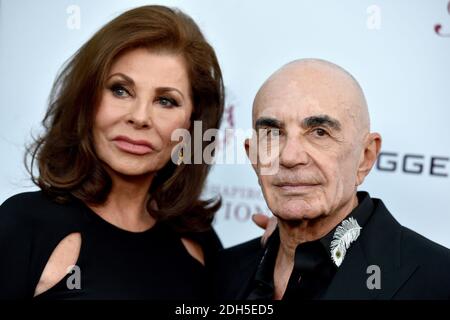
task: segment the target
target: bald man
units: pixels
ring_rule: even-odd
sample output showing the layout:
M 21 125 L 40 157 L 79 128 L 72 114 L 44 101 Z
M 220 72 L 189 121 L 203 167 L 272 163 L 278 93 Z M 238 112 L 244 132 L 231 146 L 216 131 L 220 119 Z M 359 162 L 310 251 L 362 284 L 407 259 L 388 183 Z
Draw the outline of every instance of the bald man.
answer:
M 268 206 L 278 220 L 278 227 L 262 248 L 260 238 L 226 250 L 220 254 L 216 269 L 216 295 L 219 299 L 282 300 L 322 299 L 450 299 L 450 251 L 402 226 L 391 215 L 381 200 L 370 197 L 369 193 L 357 191 L 375 163 L 381 147 L 381 135 L 370 132 L 370 121 L 366 101 L 361 87 L 349 73 L 333 63 L 316 59 L 304 59 L 289 63 L 274 73 L 262 86 L 255 97 L 253 108 L 253 126 L 257 135 L 244 143 L 248 155 L 257 154 L 257 160 L 252 162 Z M 270 149 L 273 155 L 263 164 L 261 160 L 261 144 Z

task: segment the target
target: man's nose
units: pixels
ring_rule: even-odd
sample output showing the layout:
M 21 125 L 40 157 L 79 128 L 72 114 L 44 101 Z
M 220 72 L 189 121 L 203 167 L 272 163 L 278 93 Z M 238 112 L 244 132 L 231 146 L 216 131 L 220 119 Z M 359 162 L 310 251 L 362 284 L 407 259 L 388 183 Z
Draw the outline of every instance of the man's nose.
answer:
M 280 154 L 280 165 L 285 166 L 283 167 L 289 168 L 294 167 L 298 165 L 304 165 L 308 164 L 309 160 L 309 156 L 306 150 L 305 146 L 305 142 L 299 136 L 295 135 L 288 135 L 286 138 L 285 143 L 281 145 Z

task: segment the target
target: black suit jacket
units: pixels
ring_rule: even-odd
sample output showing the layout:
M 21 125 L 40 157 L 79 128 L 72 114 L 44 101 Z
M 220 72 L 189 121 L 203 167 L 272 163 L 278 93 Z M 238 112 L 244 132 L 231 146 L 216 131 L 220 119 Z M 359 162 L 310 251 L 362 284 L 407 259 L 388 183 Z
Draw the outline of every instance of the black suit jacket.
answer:
M 373 214 L 366 224 L 357 241 L 353 243 L 322 299 L 450 299 L 450 250 L 427 239 L 411 230 L 400 225 L 389 212 L 380 199 L 373 199 L 375 207 Z M 216 261 L 214 278 L 215 286 L 215 297 L 220 300 L 228 300 L 245 299 L 251 289 L 254 275 L 264 251 L 260 244 L 260 239 L 256 239 L 240 245 L 221 251 Z M 367 269 L 373 264 L 380 268 L 381 289 L 368 289 L 367 280 L 374 272 Z

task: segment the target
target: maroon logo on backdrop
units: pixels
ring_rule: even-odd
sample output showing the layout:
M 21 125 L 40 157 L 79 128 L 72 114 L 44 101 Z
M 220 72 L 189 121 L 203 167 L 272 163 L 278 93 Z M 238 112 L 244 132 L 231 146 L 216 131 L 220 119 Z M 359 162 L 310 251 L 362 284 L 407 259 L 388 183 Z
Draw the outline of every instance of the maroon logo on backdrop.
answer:
M 223 120 L 223 124 L 221 129 L 220 130 L 220 139 L 218 140 L 217 147 L 217 151 L 226 149 L 227 146 L 233 142 L 234 136 L 235 123 L 234 116 L 234 111 L 235 107 L 234 104 L 229 104 L 227 107 L 226 105 L 224 109 Z
M 450 37 L 450 31 L 446 33 L 441 32 L 442 26 L 441 24 L 436 24 L 434 27 L 435 33 L 440 36 L 445 37 Z M 447 11 L 450 15 L 450 0 L 447 5 Z
M 234 115 L 234 105 L 232 104 L 228 106 L 226 106 L 224 111 L 225 115 L 224 115 L 226 122 L 226 124 L 225 129 L 229 128 L 233 129 L 235 128 Z M 231 138 L 231 142 L 233 138 L 233 134 L 232 131 L 224 131 L 226 132 L 223 139 L 223 144 L 226 146 L 229 142 Z
M 226 120 L 229 127 L 234 128 L 234 104 L 233 106 L 232 104 L 225 108 Z

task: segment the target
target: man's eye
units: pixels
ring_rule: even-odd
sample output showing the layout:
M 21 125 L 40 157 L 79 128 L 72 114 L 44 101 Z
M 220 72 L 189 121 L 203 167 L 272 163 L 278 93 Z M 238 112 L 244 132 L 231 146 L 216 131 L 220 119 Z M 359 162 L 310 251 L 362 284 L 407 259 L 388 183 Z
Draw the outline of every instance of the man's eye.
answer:
M 160 97 L 159 96 L 158 101 L 162 106 L 167 107 L 178 107 L 179 105 L 179 103 L 174 99 L 166 97 Z
M 129 91 L 122 86 L 120 85 L 115 85 L 111 87 L 111 89 L 112 93 L 116 96 L 122 98 L 130 96 L 130 95 Z
M 325 130 L 321 128 L 317 128 L 313 130 L 313 132 L 316 136 L 321 137 L 327 136 L 328 134 L 329 133 Z

